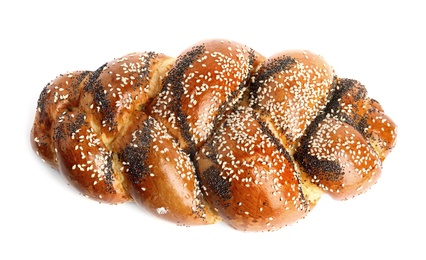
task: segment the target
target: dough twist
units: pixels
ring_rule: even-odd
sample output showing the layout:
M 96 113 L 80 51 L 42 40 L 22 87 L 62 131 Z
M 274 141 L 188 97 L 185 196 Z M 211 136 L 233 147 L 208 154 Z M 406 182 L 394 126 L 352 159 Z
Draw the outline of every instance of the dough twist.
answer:
M 182 225 L 211 224 L 221 219 L 238 230 L 252 231 L 275 230 L 305 217 L 324 193 L 341 200 L 350 198 L 364 192 L 375 183 L 380 175 L 384 159 L 396 144 L 396 125 L 384 112 L 378 102 L 367 97 L 366 88 L 355 80 L 338 78 L 323 58 L 308 51 L 293 50 L 281 52 L 267 59 L 247 46 L 224 40 L 208 40 L 193 45 L 176 58 L 153 52 L 133 53 L 107 63 L 95 71 L 79 71 L 60 75 L 43 89 L 39 98 L 31 138 L 33 148 L 42 159 L 58 170 L 83 194 L 100 202 L 120 203 L 132 200 L 160 217 Z

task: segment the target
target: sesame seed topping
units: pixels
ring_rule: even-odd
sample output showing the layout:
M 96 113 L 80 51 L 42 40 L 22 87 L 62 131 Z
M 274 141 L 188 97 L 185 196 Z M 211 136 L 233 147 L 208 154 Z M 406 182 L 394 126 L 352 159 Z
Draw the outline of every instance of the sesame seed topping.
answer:
M 104 64 L 94 71 L 78 71 L 61 75 L 44 87 L 37 102 L 36 115 L 31 141 L 36 153 L 71 180 L 70 185 L 77 186 L 84 196 L 101 201 L 115 203 L 133 199 L 161 217 L 175 221 L 181 225 L 211 223 L 220 217 L 237 229 L 274 231 L 303 217 L 313 208 L 322 191 L 337 199 L 347 199 L 364 192 L 375 183 L 380 175 L 383 161 L 395 145 L 397 133 L 396 125 L 385 113 L 377 101 L 368 97 L 365 87 L 355 80 L 337 78 L 332 68 L 319 56 L 308 51 L 285 51 L 266 59 L 248 47 L 230 41 L 214 40 L 196 44 L 174 59 L 154 52 L 132 53 Z

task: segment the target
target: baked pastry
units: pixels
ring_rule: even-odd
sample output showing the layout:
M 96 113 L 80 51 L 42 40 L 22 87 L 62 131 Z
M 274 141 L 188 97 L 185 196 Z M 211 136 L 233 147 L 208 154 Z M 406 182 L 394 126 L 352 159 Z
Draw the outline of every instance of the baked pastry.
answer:
M 339 78 L 323 58 L 309 51 L 293 50 L 278 53 L 268 59 L 247 46 L 226 40 L 215 39 L 197 43 L 185 50 L 176 58 L 153 52 L 132 53 L 107 63 L 94 71 L 77 71 L 61 75 L 45 86 L 39 97 L 31 138 L 32 147 L 42 159 L 61 172 L 72 186 L 76 187 L 82 194 L 98 201 L 115 204 L 132 201 L 163 218 L 181 225 L 211 224 L 221 220 L 238 230 L 251 231 L 275 230 L 300 220 L 314 207 L 324 192 L 336 199 L 347 199 L 366 191 L 380 176 L 383 161 L 396 143 L 396 125 L 384 112 L 377 101 L 368 98 L 365 87 L 355 80 Z

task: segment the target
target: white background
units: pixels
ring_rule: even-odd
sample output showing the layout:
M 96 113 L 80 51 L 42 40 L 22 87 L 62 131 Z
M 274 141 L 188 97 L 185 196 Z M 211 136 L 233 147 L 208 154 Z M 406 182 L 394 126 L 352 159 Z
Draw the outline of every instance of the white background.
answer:
M 1 160 L 0 259 L 182 259 L 231 258 L 246 259 L 315 259 L 389 259 L 425 259 L 425 218 L 424 209 L 425 160 L 425 104 L 424 94 L 426 69 L 425 10 L 420 1 L 251 1 L 170 1 L 148 1 L 115 1 L 2 1 L 0 5 L 1 126 L 2 150 Z M 320 54 L 333 66 L 339 76 L 358 79 L 367 87 L 370 96 L 380 101 L 386 112 L 400 126 L 397 146 L 385 162 L 382 176 L 377 184 L 365 194 L 345 202 L 334 201 L 324 195 L 316 207 L 306 218 L 291 226 L 272 233 L 245 233 L 234 230 L 222 223 L 210 226 L 181 227 L 158 219 L 131 203 L 119 205 L 100 204 L 85 198 L 68 185 L 58 172 L 51 169 L 37 157 L 30 147 L 29 136 L 38 96 L 45 85 L 59 74 L 75 70 L 94 70 L 105 62 L 134 51 L 156 51 L 175 57 L 188 46 L 203 39 L 216 37 L 229 39 L 243 43 L 268 56 L 285 49 L 300 48 L 308 49 Z

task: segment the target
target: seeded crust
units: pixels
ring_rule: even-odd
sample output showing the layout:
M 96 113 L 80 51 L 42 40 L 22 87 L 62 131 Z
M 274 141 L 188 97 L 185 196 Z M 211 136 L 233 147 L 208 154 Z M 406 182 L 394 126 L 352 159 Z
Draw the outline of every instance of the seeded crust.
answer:
M 221 220 L 239 231 L 274 231 L 303 219 L 314 208 L 324 192 L 339 201 L 351 198 L 369 189 L 379 178 L 384 160 L 396 144 L 396 124 L 386 115 L 378 102 L 368 97 L 365 87 L 356 80 L 339 78 L 323 58 L 307 50 L 291 50 L 281 52 L 266 58 L 247 46 L 235 42 L 214 39 L 199 42 L 185 50 L 176 58 L 153 52 L 132 53 L 104 64 L 94 71 L 77 71 L 61 75 L 45 86 L 39 97 L 31 138 L 32 147 L 42 159 L 63 174 L 67 181 L 84 195 L 98 201 L 115 204 L 132 201 L 156 215 L 179 225 L 198 225 L 211 224 Z

